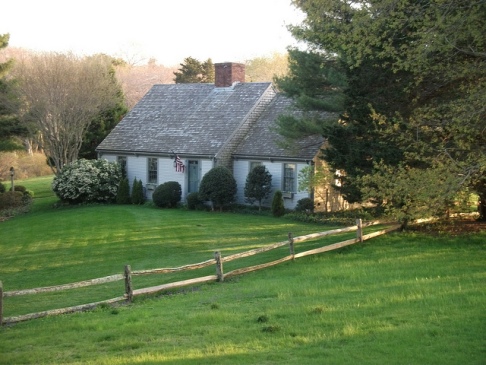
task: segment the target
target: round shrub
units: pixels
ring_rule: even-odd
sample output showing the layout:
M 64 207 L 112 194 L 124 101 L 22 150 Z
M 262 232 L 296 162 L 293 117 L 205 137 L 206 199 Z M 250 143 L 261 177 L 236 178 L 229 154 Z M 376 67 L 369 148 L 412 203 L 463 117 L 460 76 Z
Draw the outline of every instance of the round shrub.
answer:
M 308 198 L 303 198 L 298 201 L 296 206 L 295 211 L 300 212 L 308 212 L 312 213 L 314 209 L 314 203 L 312 199 Z
M 223 211 L 223 206 L 233 202 L 237 189 L 237 185 L 231 171 L 227 168 L 223 166 L 217 166 L 208 171 L 202 178 L 199 190 L 199 195 L 200 199 L 210 201 L 212 202 L 213 206 L 219 207 L 220 211 Z
M 189 210 L 197 210 L 202 208 L 203 206 L 203 200 L 202 202 L 199 198 L 199 194 L 196 192 L 192 192 L 188 194 L 186 198 L 187 202 L 187 206 Z
M 115 200 L 121 176 L 121 172 L 118 164 L 109 162 L 105 160 L 91 160 L 81 159 L 64 166 L 60 173 L 54 178 L 52 186 L 55 193 L 61 200 L 72 204 L 96 202 L 111 202 Z
M 162 208 L 171 208 L 176 207 L 179 202 L 181 201 L 182 191 L 181 185 L 175 181 L 168 181 L 156 187 L 152 195 L 152 199 L 155 205 Z
M 26 187 L 21 185 L 14 185 L 14 191 L 17 191 L 22 193 L 26 193 L 27 191 Z M 11 191 L 11 188 L 8 190 Z
M 272 214 L 276 217 L 280 217 L 284 215 L 285 213 L 285 208 L 282 194 L 283 193 L 279 190 L 275 192 L 272 202 Z
M 1 194 L 0 195 L 0 210 L 8 209 L 17 208 L 21 207 L 25 205 L 24 195 L 22 192 L 16 191 L 8 191 Z
M 6 188 L 4 184 L 0 183 L 0 194 L 5 192 L 6 190 Z

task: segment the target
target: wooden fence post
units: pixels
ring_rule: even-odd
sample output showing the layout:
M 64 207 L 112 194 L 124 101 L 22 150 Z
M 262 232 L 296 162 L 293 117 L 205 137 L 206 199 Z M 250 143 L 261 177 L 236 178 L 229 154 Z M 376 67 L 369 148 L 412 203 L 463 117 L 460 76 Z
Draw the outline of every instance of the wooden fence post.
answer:
M 0 326 L 2 326 L 3 322 L 3 284 L 1 280 L 0 282 Z
M 362 221 L 361 219 L 357 219 L 356 221 L 357 229 L 357 239 L 360 241 L 358 242 L 363 242 L 363 230 Z
M 292 256 L 292 260 L 294 260 L 294 241 L 293 236 L 291 232 L 288 233 L 289 245 L 290 255 Z
M 223 267 L 221 257 L 221 255 L 219 251 L 215 251 L 214 255 L 216 262 L 216 274 L 219 282 L 223 282 L 224 280 Z
M 129 265 L 125 265 L 124 273 L 125 279 L 125 292 L 128 302 L 132 302 L 133 298 L 133 291 L 131 273 L 131 266 Z

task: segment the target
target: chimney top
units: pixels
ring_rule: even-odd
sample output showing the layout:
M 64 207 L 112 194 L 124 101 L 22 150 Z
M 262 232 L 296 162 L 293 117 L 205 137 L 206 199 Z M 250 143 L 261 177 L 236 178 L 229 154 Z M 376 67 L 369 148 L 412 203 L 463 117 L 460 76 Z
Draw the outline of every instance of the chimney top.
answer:
M 240 63 L 228 62 L 222 63 L 215 63 L 215 87 L 227 87 L 232 86 L 236 82 L 245 82 L 245 65 Z

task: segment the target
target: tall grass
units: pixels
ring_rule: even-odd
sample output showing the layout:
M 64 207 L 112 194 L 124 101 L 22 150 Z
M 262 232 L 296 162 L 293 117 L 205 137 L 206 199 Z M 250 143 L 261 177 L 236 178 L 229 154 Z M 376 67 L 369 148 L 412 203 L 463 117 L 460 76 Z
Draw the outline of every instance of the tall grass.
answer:
M 310 364 L 483 364 L 486 357 L 486 274 L 486 233 L 455 237 L 400 233 L 385 236 L 337 251 L 301 259 L 218 283 L 203 285 L 144 298 L 137 298 L 134 304 L 112 307 L 104 306 L 93 311 L 31 321 L 0 329 L 0 364 Z M 47 209 L 0 223 L 3 238 L 0 247 L 0 278 L 7 290 L 55 284 L 121 272 L 120 264 L 131 263 L 135 269 L 178 265 L 201 261 L 218 248 L 229 254 L 285 239 L 288 230 L 298 235 L 322 230 L 322 226 L 296 223 L 275 218 L 135 207 L 88 206 L 75 208 Z M 18 312 L 43 303 L 44 297 L 30 296 L 30 304 L 17 303 L 11 312 Z

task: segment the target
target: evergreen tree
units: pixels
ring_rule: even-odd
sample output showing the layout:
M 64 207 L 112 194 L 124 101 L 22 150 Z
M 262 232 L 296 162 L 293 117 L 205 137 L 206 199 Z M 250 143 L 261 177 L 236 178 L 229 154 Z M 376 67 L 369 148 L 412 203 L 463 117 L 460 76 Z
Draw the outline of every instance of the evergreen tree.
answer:
M 290 76 L 279 80 L 279 86 L 288 94 L 295 97 L 299 106 L 314 110 L 338 111 L 335 118 L 294 121 L 287 119 L 280 124 L 287 137 L 320 130 L 331 146 L 324 151 L 324 158 L 332 168 L 346 171 L 342 186 L 344 195 L 350 202 L 371 199 L 385 203 L 390 210 L 409 217 L 434 214 L 447 209 L 461 190 L 468 188 L 478 193 L 482 201 L 486 202 L 486 148 L 484 96 L 486 92 L 486 43 L 484 35 L 486 31 L 486 3 L 482 1 L 423 1 L 403 0 L 398 7 L 395 0 L 364 1 L 326 0 L 300 0 L 293 2 L 307 15 L 304 25 L 291 28 L 293 35 L 310 46 L 308 52 L 291 51 Z M 382 181 L 395 181 L 394 188 L 381 189 Z M 421 186 L 429 188 L 417 192 L 415 181 L 421 181 Z
M 244 190 L 244 195 L 247 200 L 251 205 L 256 200 L 259 204 L 259 211 L 261 211 L 261 206 L 263 200 L 267 199 L 271 192 L 272 175 L 268 171 L 265 166 L 260 165 L 253 168 L 249 173 L 247 177 Z
M 15 82 L 6 78 L 13 65 L 13 60 L 9 60 L 6 62 L 0 63 L 0 151 L 14 150 L 24 148 L 18 138 L 27 135 L 27 129 L 19 123 L 17 116 L 18 106 L 18 101 L 12 91 Z M 0 35 L 0 50 L 8 46 L 9 38 L 9 34 Z
M 175 77 L 174 79 L 175 83 L 214 83 L 214 65 L 210 59 L 204 62 L 201 62 L 196 59 L 191 57 L 184 58 L 184 63 L 180 64 L 181 68 L 176 72 L 174 72 Z
M 130 191 L 129 182 L 127 178 L 122 178 L 119 185 L 116 198 L 116 203 L 119 204 L 130 204 Z
M 104 56 L 111 65 L 109 69 L 109 77 L 117 88 L 118 89 L 114 96 L 114 100 L 113 104 L 101 111 L 99 113 L 92 121 L 84 134 L 82 144 L 79 153 L 79 158 L 93 159 L 97 158 L 96 148 L 118 123 L 128 111 L 125 101 L 123 91 L 116 78 L 114 67 L 119 63 L 119 60 Z
M 144 199 L 143 185 L 141 180 L 137 180 L 135 177 L 132 186 L 131 202 L 136 205 L 140 205 L 144 204 L 145 198 Z
M 279 190 L 277 190 L 274 195 L 272 202 L 272 214 L 276 217 L 280 217 L 284 215 L 285 213 L 285 209 L 282 192 Z

